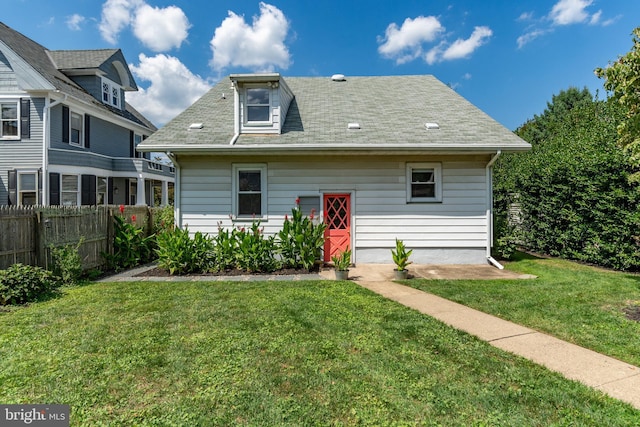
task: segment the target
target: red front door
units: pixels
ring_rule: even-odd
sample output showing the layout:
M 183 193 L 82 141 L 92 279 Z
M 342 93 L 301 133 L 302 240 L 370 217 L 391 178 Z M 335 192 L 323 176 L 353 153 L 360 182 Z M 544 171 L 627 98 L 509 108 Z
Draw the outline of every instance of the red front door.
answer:
M 324 259 L 325 263 L 331 261 L 331 257 L 335 256 L 350 248 L 351 237 L 350 234 L 350 221 L 351 217 L 350 210 L 350 194 L 324 194 L 324 216 L 327 227 L 325 233 Z

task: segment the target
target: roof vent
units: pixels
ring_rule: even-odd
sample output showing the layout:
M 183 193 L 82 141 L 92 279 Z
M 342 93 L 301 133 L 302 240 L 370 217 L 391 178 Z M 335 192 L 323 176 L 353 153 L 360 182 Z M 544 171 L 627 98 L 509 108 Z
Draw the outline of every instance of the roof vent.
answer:
M 348 123 L 348 129 L 361 129 L 360 124 L 358 123 Z
M 331 78 L 332 81 L 346 81 L 346 78 L 344 74 L 333 74 Z
M 193 123 L 189 126 L 189 130 L 200 129 L 204 128 L 203 127 L 203 123 Z
M 425 124 L 426 129 L 428 130 L 439 129 L 439 124 L 435 123 L 429 123 L 429 122 Z

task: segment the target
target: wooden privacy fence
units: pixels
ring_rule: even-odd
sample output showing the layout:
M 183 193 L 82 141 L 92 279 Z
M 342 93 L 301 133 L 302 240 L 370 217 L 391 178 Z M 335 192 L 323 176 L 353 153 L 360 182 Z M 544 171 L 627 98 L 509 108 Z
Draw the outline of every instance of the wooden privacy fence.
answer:
M 105 260 L 101 253 L 113 253 L 113 215 L 121 215 L 118 206 L 83 207 L 26 207 L 0 206 L 0 269 L 5 269 L 15 263 L 21 263 L 49 268 L 51 264 L 51 249 L 68 245 L 76 246 L 80 243 L 78 250 L 85 270 L 105 266 Z M 150 234 L 152 226 L 152 210 L 145 206 L 126 206 L 123 215 L 130 221 L 135 217 L 135 224 L 145 228 L 146 234 Z

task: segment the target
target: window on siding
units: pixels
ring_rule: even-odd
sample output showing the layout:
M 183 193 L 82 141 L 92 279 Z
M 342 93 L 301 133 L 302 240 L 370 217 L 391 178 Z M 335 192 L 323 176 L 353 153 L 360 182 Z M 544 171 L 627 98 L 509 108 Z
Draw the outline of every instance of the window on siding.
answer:
M 107 196 L 108 182 L 108 178 L 104 177 L 97 177 L 96 194 L 96 205 L 103 205 L 107 204 Z
M 5 139 L 15 139 L 19 138 L 19 125 L 18 102 L 2 102 L 0 105 L 0 119 L 1 123 L 0 132 L 0 138 Z
M 82 146 L 84 145 L 84 141 L 83 130 L 84 120 L 83 115 L 76 113 L 72 111 L 70 114 L 70 135 L 69 140 L 71 144 Z
M 271 117 L 270 108 L 270 90 L 266 88 L 246 88 L 246 121 L 250 123 L 270 122 Z
M 142 135 L 138 134 L 134 134 L 134 156 L 137 158 L 142 158 L 144 153 L 138 152 L 136 149 L 138 146 L 143 140 L 143 139 Z
M 29 173 L 18 173 L 18 192 L 19 196 L 18 203 L 20 205 L 38 205 L 38 186 L 37 173 L 33 172 Z
M 234 165 L 233 170 L 234 177 L 233 181 L 234 203 L 234 214 L 238 217 L 248 218 L 257 217 L 263 217 L 266 213 L 266 165 Z
M 78 175 L 62 175 L 61 180 L 61 204 L 65 206 L 73 206 L 78 205 L 79 186 L 78 183 Z
M 121 108 L 122 104 L 121 99 L 121 87 L 117 84 L 103 77 L 102 82 L 102 99 L 103 103 L 119 108 Z
M 440 202 L 442 199 L 442 192 L 441 163 L 409 163 L 407 166 L 407 202 Z

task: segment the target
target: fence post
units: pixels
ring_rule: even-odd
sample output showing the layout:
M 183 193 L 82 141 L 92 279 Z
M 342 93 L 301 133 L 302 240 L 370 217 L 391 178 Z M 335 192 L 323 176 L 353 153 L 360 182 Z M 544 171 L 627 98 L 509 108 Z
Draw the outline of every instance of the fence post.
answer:
M 35 259 L 36 265 L 47 269 L 47 260 L 45 244 L 46 240 L 44 233 L 46 233 L 44 221 L 43 223 L 42 218 L 42 211 L 36 211 L 34 217 L 34 231 L 35 229 L 34 237 Z

